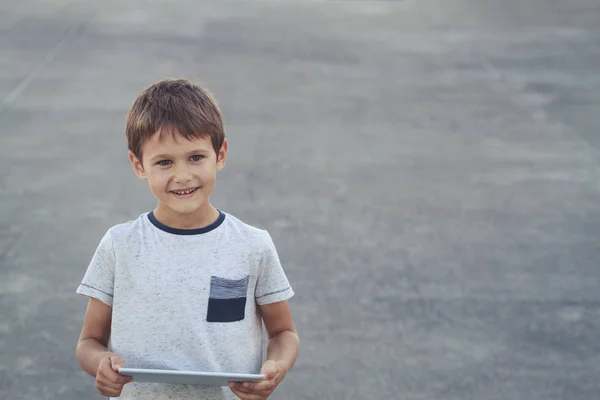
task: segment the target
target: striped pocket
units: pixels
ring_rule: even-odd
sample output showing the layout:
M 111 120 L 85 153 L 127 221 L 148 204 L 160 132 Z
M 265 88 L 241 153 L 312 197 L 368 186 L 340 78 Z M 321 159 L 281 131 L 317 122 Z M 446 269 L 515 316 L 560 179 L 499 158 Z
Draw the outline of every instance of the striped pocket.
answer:
M 207 313 L 207 322 L 233 322 L 243 320 L 245 316 L 245 309 L 247 294 L 249 277 L 247 275 L 244 279 L 234 280 L 212 276 L 211 278 L 210 295 Z

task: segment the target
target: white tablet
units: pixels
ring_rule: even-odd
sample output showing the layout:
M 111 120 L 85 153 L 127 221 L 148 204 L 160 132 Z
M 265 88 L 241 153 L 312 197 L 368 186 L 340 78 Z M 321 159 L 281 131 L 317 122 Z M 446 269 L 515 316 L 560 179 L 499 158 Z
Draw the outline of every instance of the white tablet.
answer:
M 227 386 L 229 382 L 233 381 L 238 382 L 243 382 L 247 381 L 254 382 L 263 380 L 265 376 L 256 374 L 226 373 L 190 371 L 165 370 L 147 369 L 125 368 L 119 368 L 119 374 L 132 377 L 134 382 L 144 382 L 174 384 L 206 385 L 221 386 Z

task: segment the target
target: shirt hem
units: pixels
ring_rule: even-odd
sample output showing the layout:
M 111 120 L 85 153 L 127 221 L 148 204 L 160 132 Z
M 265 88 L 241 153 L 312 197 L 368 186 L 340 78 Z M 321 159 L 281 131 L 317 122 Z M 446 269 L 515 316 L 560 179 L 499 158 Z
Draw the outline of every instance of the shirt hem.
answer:
M 256 298 L 256 303 L 259 305 L 264 305 L 273 303 L 286 300 L 294 296 L 295 293 L 291 287 L 285 289 L 285 290 L 264 296 Z
M 77 289 L 75 293 L 85 296 L 95 298 L 101 301 L 107 305 L 112 306 L 113 304 L 113 297 L 99 290 L 89 286 L 81 284 Z

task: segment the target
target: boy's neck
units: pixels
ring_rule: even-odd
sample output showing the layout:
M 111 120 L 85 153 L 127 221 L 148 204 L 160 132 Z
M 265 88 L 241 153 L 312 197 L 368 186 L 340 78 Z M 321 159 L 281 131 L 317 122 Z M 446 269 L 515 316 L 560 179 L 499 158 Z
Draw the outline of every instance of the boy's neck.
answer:
M 161 223 L 169 227 L 177 229 L 196 229 L 205 227 L 215 222 L 218 218 L 220 214 L 218 210 L 211 204 L 207 202 L 206 206 L 193 213 L 187 214 L 181 214 L 159 204 L 153 211 L 154 217 Z

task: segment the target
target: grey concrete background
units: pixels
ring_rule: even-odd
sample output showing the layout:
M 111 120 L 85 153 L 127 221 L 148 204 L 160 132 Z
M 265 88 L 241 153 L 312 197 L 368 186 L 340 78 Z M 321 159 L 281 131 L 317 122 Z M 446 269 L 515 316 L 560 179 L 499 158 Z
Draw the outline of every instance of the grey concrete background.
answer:
M 212 90 L 225 112 L 231 152 L 214 197 L 217 206 L 271 231 L 297 295 L 291 302 L 302 340 L 301 358 L 273 399 L 591 399 L 600 397 L 600 285 L 600 184 L 598 118 L 600 110 L 600 3 L 594 0 L 550 1 L 533 0 L 303 1 L 58 1 L 2 0 L 0 12 L 0 398 L 10 400 L 95 399 L 93 383 L 77 366 L 73 353 L 86 302 L 73 293 L 98 242 L 108 226 L 136 217 L 155 205 L 150 193 L 128 168 L 123 128 L 125 113 L 138 92 L 155 79 L 178 76 L 200 79 Z

